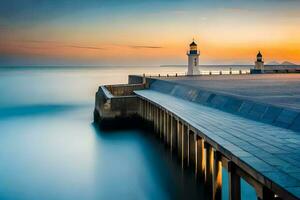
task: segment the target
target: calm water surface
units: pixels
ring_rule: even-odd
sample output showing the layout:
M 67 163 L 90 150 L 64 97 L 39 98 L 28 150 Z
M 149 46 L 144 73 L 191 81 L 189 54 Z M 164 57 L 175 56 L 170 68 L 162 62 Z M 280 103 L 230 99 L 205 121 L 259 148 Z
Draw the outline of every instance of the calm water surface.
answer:
M 50 69 L 34 68 L 0 69 L 0 200 L 28 200 L 53 199 L 57 200 L 92 199 L 184 199 L 205 199 L 205 193 L 200 183 L 196 184 L 193 174 L 188 171 L 182 171 L 176 159 L 172 158 L 168 150 L 150 133 L 139 130 L 105 131 L 99 129 L 92 122 L 92 117 L 94 102 L 94 96 L 98 86 L 102 84 L 127 83 L 127 74 L 158 73 L 183 73 L 185 69 L 176 67 L 149 67 L 145 68 L 131 67 L 102 68 Z M 255 192 L 242 181 L 243 199 L 255 199 Z M 227 199 L 227 174 L 223 173 L 223 185 L 224 199 Z

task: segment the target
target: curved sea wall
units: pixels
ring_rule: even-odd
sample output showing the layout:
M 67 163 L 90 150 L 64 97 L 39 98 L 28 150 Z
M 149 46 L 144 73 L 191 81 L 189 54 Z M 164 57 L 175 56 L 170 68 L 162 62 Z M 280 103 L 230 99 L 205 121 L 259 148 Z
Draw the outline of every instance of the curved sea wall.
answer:
M 150 89 L 167 94 L 190 101 L 215 108 L 223 111 L 227 112 L 260 122 L 267 123 L 272 125 L 289 129 L 296 131 L 300 131 L 300 115 L 299 111 L 288 108 L 281 107 L 273 105 L 261 103 L 228 95 L 220 94 L 216 92 L 195 88 L 191 86 L 184 85 L 173 82 L 162 80 L 147 78 L 147 80 L 150 84 Z

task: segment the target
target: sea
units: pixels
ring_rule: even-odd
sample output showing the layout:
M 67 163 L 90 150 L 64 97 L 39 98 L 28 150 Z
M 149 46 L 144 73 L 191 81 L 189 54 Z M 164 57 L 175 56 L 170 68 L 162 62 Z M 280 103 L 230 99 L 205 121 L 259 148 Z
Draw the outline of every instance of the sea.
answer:
M 195 179 L 194 174 L 187 169 L 183 170 L 176 156 L 172 155 L 162 142 L 157 139 L 152 132 L 136 129 L 102 130 L 98 125 L 93 123 L 93 114 L 95 95 L 99 85 L 127 83 L 129 74 L 148 75 L 185 74 L 186 68 L 173 66 L 164 67 L 156 66 L 143 67 L 133 66 L 79 67 L 66 66 L 62 67 L 40 66 L 19 66 L 17 67 L 0 67 L 0 200 L 78 200 L 151 199 L 159 200 L 178 199 L 209 199 L 207 192 L 201 181 Z M 242 180 L 242 199 L 256 199 L 255 190 Z M 228 173 L 223 169 L 223 176 L 222 199 L 228 199 Z

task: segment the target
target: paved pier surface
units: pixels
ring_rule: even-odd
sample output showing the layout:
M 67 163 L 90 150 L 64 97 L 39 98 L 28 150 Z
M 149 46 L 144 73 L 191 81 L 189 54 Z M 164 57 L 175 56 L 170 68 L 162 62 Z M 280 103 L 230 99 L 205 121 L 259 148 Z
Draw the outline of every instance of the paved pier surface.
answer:
M 272 104 L 295 109 L 300 110 L 300 74 L 260 74 L 258 75 L 230 75 L 192 76 L 176 77 L 160 78 L 169 81 L 174 81 L 178 83 L 188 85 L 199 88 L 217 92 L 231 95 L 264 103 Z
M 286 129 L 248 119 L 216 109 L 162 93 L 154 90 L 149 89 L 147 90 L 134 91 L 138 96 L 164 108 L 190 125 L 201 132 L 201 136 L 213 143 L 214 148 L 231 159 L 240 167 L 252 176 L 266 185 L 275 190 L 281 188 L 300 198 L 300 137 L 299 133 Z M 194 83 L 203 83 L 202 79 L 196 78 Z
M 163 108 L 173 115 L 178 117 L 182 121 L 195 129 L 200 137 L 209 142 L 214 148 L 263 185 L 282 195 L 283 199 L 289 199 L 284 191 L 287 191 L 295 197 L 300 199 L 300 93 L 300 74 L 264 74 L 260 75 L 222 75 L 171 77 L 160 77 L 159 80 L 152 79 L 149 89 L 134 92 L 143 99 Z

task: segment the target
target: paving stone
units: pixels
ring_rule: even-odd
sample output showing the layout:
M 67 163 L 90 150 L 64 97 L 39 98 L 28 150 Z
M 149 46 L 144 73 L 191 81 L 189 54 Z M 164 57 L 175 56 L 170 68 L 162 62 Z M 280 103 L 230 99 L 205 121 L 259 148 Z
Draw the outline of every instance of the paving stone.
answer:
M 265 112 L 267 108 L 267 106 L 265 105 L 260 104 L 256 103 L 257 104 L 254 104 L 252 108 L 249 112 L 248 116 L 253 119 L 258 119 L 262 118 L 262 117 Z
M 197 95 L 197 97 L 193 96 L 193 91 L 188 93 L 195 99 L 195 103 L 184 99 L 169 95 L 150 89 L 152 90 L 146 90 L 134 91 L 139 95 L 159 104 L 167 109 L 174 114 L 181 118 L 200 131 L 214 142 L 221 146 L 225 150 L 241 160 L 248 166 L 255 170 L 257 173 L 262 175 L 284 188 L 292 188 L 296 195 L 299 187 L 300 187 L 299 173 L 300 165 L 300 153 L 296 151 L 300 145 L 300 137 L 298 133 L 288 129 L 278 127 L 268 124 L 245 118 L 207 106 L 198 103 L 199 99 L 201 101 L 212 102 L 215 97 L 211 93 L 205 92 L 201 94 L 201 90 Z M 244 102 L 244 112 L 248 114 L 250 110 L 254 105 L 248 102 Z M 283 115 L 292 118 L 294 115 L 288 112 Z M 261 108 L 257 108 L 259 111 Z
M 236 98 L 228 97 L 228 101 L 226 103 L 223 108 L 224 110 L 229 112 L 234 113 L 238 111 L 240 107 L 243 102 L 242 100 Z
M 300 187 L 300 183 L 298 179 L 292 177 L 285 173 L 278 171 L 276 172 L 263 172 L 263 174 L 277 184 L 283 187 Z
M 282 127 L 286 127 L 286 128 L 292 125 L 298 114 L 298 112 L 286 109 L 284 109 L 280 114 L 276 120 L 275 120 L 274 124 L 276 124 L 278 126 Z
M 268 106 L 267 110 L 266 111 L 262 117 L 261 119 L 263 122 L 272 123 L 273 123 L 282 111 L 282 108 L 280 108 L 273 106 Z
M 290 127 L 291 129 L 296 131 L 300 131 L 300 114 L 298 114 L 293 123 Z

